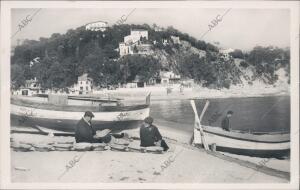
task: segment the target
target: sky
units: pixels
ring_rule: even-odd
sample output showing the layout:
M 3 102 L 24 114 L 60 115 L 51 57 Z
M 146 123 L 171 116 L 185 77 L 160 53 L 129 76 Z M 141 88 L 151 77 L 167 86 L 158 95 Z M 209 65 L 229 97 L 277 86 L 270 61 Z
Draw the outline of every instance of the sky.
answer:
M 155 24 L 162 27 L 172 26 L 182 32 L 187 33 L 197 39 L 212 43 L 219 42 L 221 48 L 228 48 L 239 49 L 247 51 L 258 45 L 265 46 L 289 47 L 290 39 L 290 13 L 288 9 L 218 9 L 180 8 L 143 8 L 131 9 L 108 8 L 106 9 L 42 9 L 37 12 L 38 9 L 13 9 L 11 16 L 11 24 L 12 44 L 15 45 L 18 39 L 33 39 L 37 40 L 41 37 L 49 37 L 54 33 L 59 33 L 64 34 L 69 29 L 74 29 L 87 23 L 101 20 L 107 22 L 110 26 L 116 23 L 123 15 L 127 16 L 131 12 L 125 23 L 132 24 Z M 28 15 L 32 15 L 36 13 L 34 17 L 18 32 L 19 25 Z M 214 19 L 219 18 L 225 13 L 222 20 L 209 31 L 209 26 Z

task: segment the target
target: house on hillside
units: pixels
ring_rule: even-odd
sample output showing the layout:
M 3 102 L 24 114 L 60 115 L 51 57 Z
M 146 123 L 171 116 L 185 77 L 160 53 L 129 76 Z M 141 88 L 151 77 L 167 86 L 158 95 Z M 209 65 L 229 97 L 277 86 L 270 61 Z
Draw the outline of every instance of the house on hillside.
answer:
M 124 42 L 120 42 L 119 45 L 119 53 L 121 57 L 125 55 L 132 54 L 149 54 L 151 49 L 151 44 L 145 43 L 148 39 L 148 31 L 146 30 L 131 30 L 131 31 L 130 35 L 124 37 Z
M 167 39 L 162 39 L 162 44 L 165 46 L 169 44 L 169 40 Z
M 36 77 L 33 79 L 27 80 L 25 81 L 25 85 L 19 88 L 18 90 L 14 91 L 13 92 L 14 96 L 15 95 L 32 96 L 36 94 L 42 93 L 41 92 L 41 86 L 40 82 L 36 79 Z
M 41 86 L 39 82 L 36 78 L 36 76 L 34 79 L 28 80 L 25 81 L 25 88 L 36 89 L 36 90 L 40 89 Z
M 226 60 L 229 60 L 231 57 L 230 53 L 234 52 L 234 49 L 230 48 L 226 49 L 221 49 L 220 48 L 219 53 L 221 53 L 222 57 Z
M 87 30 L 94 31 L 100 31 L 104 32 L 108 27 L 108 23 L 107 22 L 99 21 L 95 21 L 97 22 L 92 22 L 85 25 L 85 29 Z
M 136 43 L 142 39 L 140 38 L 143 38 L 147 40 L 148 40 L 148 31 L 146 30 L 140 30 L 134 29 L 136 30 L 131 30 L 131 31 L 130 35 L 124 37 L 124 42 L 125 44 Z
M 84 94 L 88 94 L 92 93 L 93 89 L 93 79 L 89 77 L 87 73 L 84 73 L 84 74 L 78 77 L 78 79 L 77 83 L 72 86 L 73 87 L 69 88 L 69 92 L 72 94 L 80 94 L 78 95 Z
M 160 79 L 160 83 L 164 85 L 175 84 L 179 83 L 181 78 L 181 76 L 177 74 L 176 74 L 172 71 L 160 71 L 159 77 Z
M 174 44 L 180 44 L 180 38 L 177 36 L 171 36 L 171 38 Z
M 119 53 L 121 57 L 125 55 L 132 54 L 134 54 L 130 52 L 132 51 L 130 47 L 131 46 L 129 46 L 122 42 L 123 43 L 119 43 Z

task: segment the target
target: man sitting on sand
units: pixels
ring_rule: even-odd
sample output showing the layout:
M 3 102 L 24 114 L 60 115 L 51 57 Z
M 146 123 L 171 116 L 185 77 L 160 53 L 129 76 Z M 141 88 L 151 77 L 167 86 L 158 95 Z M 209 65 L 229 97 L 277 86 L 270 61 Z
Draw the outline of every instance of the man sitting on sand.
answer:
M 157 127 L 151 124 L 153 123 L 153 117 L 148 117 L 144 119 L 144 123 L 143 124 L 140 128 L 140 138 L 141 142 L 140 146 L 145 147 L 154 146 L 158 146 L 162 147 L 164 151 L 167 151 L 169 148 L 165 141 L 163 140 L 161 135 Z
M 227 114 L 223 119 L 221 123 L 221 125 L 222 129 L 226 131 L 230 131 L 231 126 L 230 124 L 230 120 L 229 120 L 233 114 L 233 111 L 229 110 L 227 113 Z
M 98 137 L 96 136 L 96 132 L 92 126 L 91 122 L 94 115 L 91 111 L 86 111 L 82 119 L 77 123 L 75 131 L 75 135 L 76 143 L 84 142 L 93 143 L 108 143 L 110 142 L 112 138 L 111 136 L 115 137 L 116 138 L 120 138 L 124 137 L 124 133 L 120 134 L 106 134 L 106 135 L 102 137 Z

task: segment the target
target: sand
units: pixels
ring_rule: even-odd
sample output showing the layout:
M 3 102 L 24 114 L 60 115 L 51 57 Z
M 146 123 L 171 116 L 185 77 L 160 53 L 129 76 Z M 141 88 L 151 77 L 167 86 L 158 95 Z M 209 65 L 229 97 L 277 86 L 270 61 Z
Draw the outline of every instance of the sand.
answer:
M 263 182 L 284 183 L 289 181 L 287 179 L 265 174 L 260 171 L 246 167 L 236 162 L 228 161 L 206 153 L 203 149 L 199 149 L 188 145 L 189 134 L 181 134 L 163 127 L 160 127 L 162 134 L 171 148 L 171 150 L 163 154 L 144 153 L 136 152 L 123 152 L 110 150 L 102 151 L 91 151 L 81 152 L 77 151 L 21 152 L 11 151 L 11 156 L 12 160 L 11 165 L 12 182 L 96 182 L 120 182 L 157 183 L 155 182 L 172 183 L 200 183 L 204 182 L 209 183 L 236 182 L 240 183 Z M 20 139 L 33 142 L 38 142 L 56 140 L 62 140 L 63 137 L 51 137 L 39 135 L 25 134 L 12 134 L 13 139 Z M 131 130 L 130 134 L 133 138 L 138 134 L 138 130 Z M 71 167 L 67 168 L 68 163 L 73 160 L 78 161 Z M 74 137 L 68 137 L 66 141 L 72 141 Z
M 273 96 L 290 95 L 290 90 L 289 85 L 285 83 L 279 83 L 275 85 L 268 85 L 256 82 L 252 85 L 235 86 L 231 86 L 230 89 L 222 88 L 224 89 L 211 89 L 195 85 L 191 88 L 183 88 L 183 91 L 181 93 L 179 85 L 175 85 L 169 86 L 173 89 L 171 93 L 167 94 L 167 86 L 147 86 L 143 88 L 119 88 L 115 90 L 106 90 L 106 89 L 92 92 L 94 96 L 111 97 L 116 98 L 120 98 L 127 101 L 132 102 L 141 103 L 137 101 L 144 101 L 147 94 L 151 92 L 151 100 L 177 100 L 190 99 L 201 98 L 199 99 L 208 98 L 222 98 L 245 97 L 254 97 L 269 96 Z
M 144 153 L 107 151 L 97 152 L 77 152 L 73 151 L 69 152 L 16 152 L 12 151 L 11 155 L 13 159 L 11 164 L 12 182 L 146 182 L 150 183 L 155 182 L 175 183 L 186 182 L 194 183 L 209 182 L 257 182 L 289 182 L 281 178 L 270 176 L 248 168 L 244 167 L 232 162 L 228 162 L 202 152 L 189 149 L 182 146 L 175 146 L 175 152 L 168 152 L 164 154 L 158 154 Z M 76 156 L 83 156 L 75 165 L 66 172 L 66 164 Z M 163 163 L 168 160 L 171 161 L 168 167 Z M 15 169 L 20 167 L 26 169 L 26 171 Z

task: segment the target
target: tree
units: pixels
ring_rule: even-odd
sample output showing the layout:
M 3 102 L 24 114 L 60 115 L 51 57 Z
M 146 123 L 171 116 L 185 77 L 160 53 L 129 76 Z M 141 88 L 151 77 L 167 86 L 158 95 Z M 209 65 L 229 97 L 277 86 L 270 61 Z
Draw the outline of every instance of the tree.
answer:
M 123 65 L 122 74 L 125 81 L 123 82 L 127 82 L 132 81 L 137 77 L 135 76 L 140 76 L 141 78 L 139 79 L 146 81 L 147 81 L 152 77 L 156 76 L 159 73 L 160 67 L 158 60 L 148 56 L 132 55 L 128 55 L 123 58 L 120 62 L 121 65 Z
M 16 89 L 23 85 L 24 85 L 25 81 L 24 72 L 24 70 L 21 65 L 17 64 L 12 64 L 11 67 L 11 77 L 12 85 L 13 89 Z
M 235 49 L 233 52 L 229 53 L 233 58 L 245 59 L 244 58 L 244 56 L 242 51 L 238 49 Z

